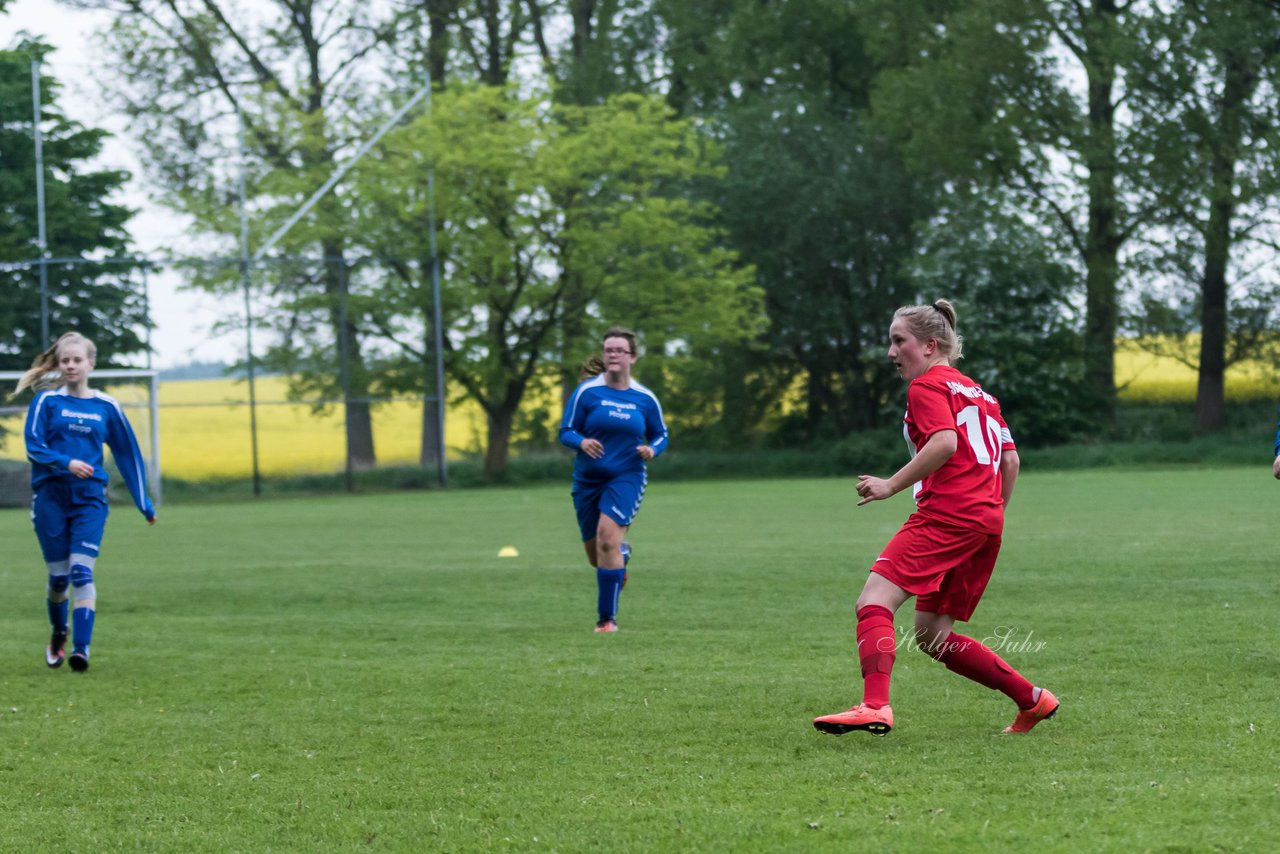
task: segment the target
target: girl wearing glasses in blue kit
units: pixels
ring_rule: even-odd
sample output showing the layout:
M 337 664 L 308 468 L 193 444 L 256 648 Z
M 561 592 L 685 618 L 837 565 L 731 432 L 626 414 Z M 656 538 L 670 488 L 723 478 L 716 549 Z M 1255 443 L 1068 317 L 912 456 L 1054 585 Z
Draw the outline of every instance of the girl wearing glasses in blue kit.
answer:
M 637 359 L 636 333 L 616 326 L 604 334 L 602 355 L 603 372 L 578 384 L 566 407 L 560 431 L 561 443 L 576 451 L 572 496 L 587 557 L 596 568 L 598 591 L 598 617 L 595 632 L 616 633 L 619 596 L 625 583 L 630 547 L 624 540 L 643 499 L 647 481 L 646 463 L 665 451 L 669 439 L 660 404 L 654 393 L 631 377 L 631 370 Z

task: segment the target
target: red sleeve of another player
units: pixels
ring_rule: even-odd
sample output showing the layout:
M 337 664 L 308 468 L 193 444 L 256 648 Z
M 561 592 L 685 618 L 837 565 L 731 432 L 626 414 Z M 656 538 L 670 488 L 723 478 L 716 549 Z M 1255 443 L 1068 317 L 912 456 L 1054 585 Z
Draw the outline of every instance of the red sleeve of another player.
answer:
M 907 407 L 910 417 L 916 428 L 926 439 L 933 434 L 945 430 L 957 430 L 955 416 L 950 407 L 949 393 L 940 387 L 915 380 L 909 385 L 907 393 Z

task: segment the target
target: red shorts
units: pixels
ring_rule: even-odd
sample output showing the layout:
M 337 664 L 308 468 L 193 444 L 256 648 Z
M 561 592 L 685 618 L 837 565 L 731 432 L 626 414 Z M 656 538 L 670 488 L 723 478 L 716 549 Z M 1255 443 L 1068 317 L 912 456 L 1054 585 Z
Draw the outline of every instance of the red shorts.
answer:
M 887 545 L 870 570 L 917 597 L 916 610 L 947 615 L 963 622 L 970 619 L 987 585 L 995 565 L 1001 545 L 1001 535 L 965 529 L 928 519 L 914 512 Z

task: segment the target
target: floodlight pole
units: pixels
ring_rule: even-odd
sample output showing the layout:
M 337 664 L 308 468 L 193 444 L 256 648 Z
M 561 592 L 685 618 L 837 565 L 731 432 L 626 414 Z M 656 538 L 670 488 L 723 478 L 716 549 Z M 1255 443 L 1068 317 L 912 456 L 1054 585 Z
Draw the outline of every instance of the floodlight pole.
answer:
M 248 247 L 248 226 L 246 180 L 247 165 L 245 117 L 238 98 L 236 107 L 239 124 L 239 153 L 240 163 L 238 181 L 240 216 L 240 265 L 245 314 L 246 354 L 246 369 L 249 391 L 253 485 L 253 496 L 261 497 L 261 481 L 256 414 L 255 368 L 253 355 L 250 262 Z
M 363 144 L 348 161 L 341 166 L 326 182 L 309 197 L 305 203 L 286 220 L 254 254 L 252 259 L 255 263 L 261 260 L 322 197 L 329 192 L 354 165 L 423 98 L 429 96 L 430 88 L 429 83 L 408 101 L 379 128 L 372 137 Z
M 337 339 L 339 362 L 339 376 L 343 405 L 344 435 L 346 439 L 344 477 L 346 492 L 354 492 L 354 472 L 351 443 L 350 410 L 350 371 L 348 351 L 349 339 L 348 331 L 347 294 L 350 284 L 345 260 L 338 258 L 331 262 L 341 264 L 339 271 L 341 286 L 338 292 L 338 334 Z M 331 263 L 328 258 L 322 263 Z
M 148 365 L 150 392 L 150 437 L 153 457 L 156 462 L 152 476 L 152 490 L 156 506 L 160 506 L 163 502 L 162 489 L 162 480 L 159 469 L 160 451 L 159 400 L 159 380 L 158 373 L 150 368 L 150 356 L 148 352 Z
M 144 311 L 145 346 L 146 370 L 152 370 L 152 325 L 150 311 L 149 288 L 149 279 L 148 275 L 149 261 L 144 259 L 141 265 Z
M 37 215 L 38 229 L 40 309 L 41 329 L 41 348 L 47 347 L 50 342 L 50 324 L 48 302 L 47 244 L 42 139 L 40 126 L 41 118 L 40 59 L 33 59 L 31 63 L 33 114 L 33 133 L 36 171 Z

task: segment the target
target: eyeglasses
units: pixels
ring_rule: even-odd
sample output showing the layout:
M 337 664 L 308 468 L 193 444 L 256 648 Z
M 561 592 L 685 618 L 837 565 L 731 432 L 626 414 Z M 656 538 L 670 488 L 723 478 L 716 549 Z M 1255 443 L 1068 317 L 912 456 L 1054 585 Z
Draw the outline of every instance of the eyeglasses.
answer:
M 619 354 L 624 355 L 630 355 L 631 353 L 630 349 L 626 348 L 603 348 L 603 355 L 615 355 Z

